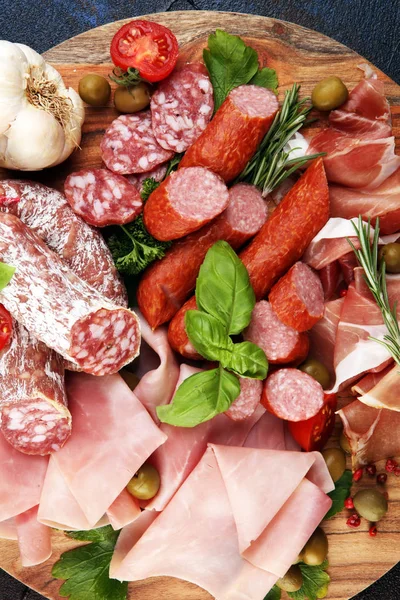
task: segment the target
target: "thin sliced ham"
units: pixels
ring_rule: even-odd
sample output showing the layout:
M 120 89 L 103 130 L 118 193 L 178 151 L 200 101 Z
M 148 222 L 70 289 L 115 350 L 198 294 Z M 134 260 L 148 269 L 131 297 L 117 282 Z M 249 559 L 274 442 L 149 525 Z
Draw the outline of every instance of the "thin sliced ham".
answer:
M 77 528 L 77 523 L 82 521 L 82 512 L 90 528 L 96 526 L 126 486 L 131 478 L 154 451 L 158 447 L 165 442 L 166 437 L 155 424 L 144 407 L 119 375 L 96 377 L 80 373 L 71 373 L 67 381 L 67 390 L 74 427 L 71 437 L 61 451 L 52 455 L 40 504 L 39 515 L 40 521 L 44 523 L 58 523 L 64 527 L 68 525 Z M 75 502 L 66 517 L 65 507 L 71 495 Z M 70 522 L 66 523 L 67 516 Z
M 116 578 L 115 576 L 122 562 L 133 547 L 143 535 L 158 516 L 159 513 L 155 511 L 142 511 L 138 518 L 133 522 L 123 528 L 117 540 L 110 566 L 110 570 L 109 572 L 110 578 Z
M 31 567 L 42 563 L 49 559 L 52 553 L 51 542 L 51 532 L 50 528 L 40 523 L 37 518 L 38 512 L 38 507 L 36 506 L 17 516 L 15 520 L 21 562 L 23 567 Z
M 262 600 L 279 577 L 283 576 L 331 505 L 331 500 L 314 484 L 304 479 L 315 461 L 314 456 L 307 454 L 210 445 L 202 459 L 165 509 L 155 520 L 112 574 L 117 579 L 134 581 L 153 576 L 168 575 L 192 582 L 207 590 L 217 600 Z M 296 504 L 296 533 L 293 541 L 293 504 Z M 295 500 L 291 504 L 287 503 L 296 492 Z M 286 544 L 289 537 L 292 544 Z
M 141 511 L 138 500 L 131 495 L 125 488 L 118 496 L 107 510 L 106 515 L 110 523 L 114 530 L 119 530 L 137 520 L 141 516 Z
M 0 539 L 14 540 L 15 542 L 18 538 L 17 537 L 17 531 L 14 517 L 10 519 L 7 519 L 1 522 L 0 523 Z

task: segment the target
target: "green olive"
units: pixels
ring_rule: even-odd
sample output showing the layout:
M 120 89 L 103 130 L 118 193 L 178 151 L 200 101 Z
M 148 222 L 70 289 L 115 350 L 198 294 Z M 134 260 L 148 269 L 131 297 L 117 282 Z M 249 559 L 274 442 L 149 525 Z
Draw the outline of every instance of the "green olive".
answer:
M 339 439 L 339 443 L 342 449 L 345 453 L 350 455 L 352 453 L 350 444 L 348 438 L 344 433 L 342 430 L 342 432 Z
M 107 80 L 102 76 L 95 74 L 88 74 L 80 80 L 78 89 L 81 99 L 88 104 L 96 107 L 105 106 L 109 100 L 111 92 L 111 87 Z
M 348 99 L 348 89 L 340 78 L 335 76 L 330 76 L 319 82 L 314 88 L 312 94 L 312 103 L 315 108 L 321 111 L 330 111 L 342 105 Z
M 300 569 L 297 565 L 292 565 L 285 575 L 277 581 L 276 585 L 282 590 L 289 592 L 294 592 L 299 591 L 303 584 L 303 578 L 302 573 Z
M 300 365 L 299 369 L 312 377 L 322 385 L 323 389 L 328 389 L 330 386 L 330 375 L 328 369 L 322 363 L 315 359 L 310 358 Z
M 375 488 L 359 490 L 353 498 L 354 506 L 359 515 L 372 522 L 378 522 L 386 513 L 388 509 L 388 504 L 386 498 Z
M 302 561 L 306 564 L 312 566 L 317 566 L 322 564 L 326 560 L 328 552 L 328 540 L 324 531 L 319 526 L 314 532 L 304 547 L 300 555 Z
M 125 382 L 131 390 L 134 390 L 138 384 L 140 380 L 137 375 L 126 369 L 122 369 L 119 373 L 121 375 Z
M 135 497 L 142 500 L 148 500 L 153 498 L 158 493 L 160 486 L 160 477 L 156 468 L 150 464 L 145 463 L 132 478 L 128 484 L 127 487 L 128 492 Z
M 390 273 L 400 273 L 400 243 L 389 243 L 382 247 L 379 252 L 379 261 L 383 258 L 386 266 L 386 271 Z
M 150 95 L 148 85 L 141 81 L 138 85 L 127 87 L 120 86 L 115 90 L 114 97 L 114 103 L 117 110 L 122 113 L 134 113 L 142 110 L 148 106 L 150 102 Z
M 330 448 L 322 450 L 322 454 L 324 458 L 330 474 L 334 482 L 339 480 L 343 474 L 346 468 L 346 458 L 345 454 L 342 449 L 338 448 Z

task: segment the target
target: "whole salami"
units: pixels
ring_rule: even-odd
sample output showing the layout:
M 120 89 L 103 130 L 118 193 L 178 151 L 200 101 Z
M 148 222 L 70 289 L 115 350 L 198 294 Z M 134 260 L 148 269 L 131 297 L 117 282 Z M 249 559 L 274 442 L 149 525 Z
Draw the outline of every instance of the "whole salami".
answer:
M 303 332 L 312 328 L 315 323 L 323 317 L 324 311 L 324 294 L 321 282 L 317 274 L 307 265 L 301 262 L 297 262 L 291 268 L 273 287 L 269 295 L 269 301 L 275 313 L 284 324 L 299 332 Z
M 14 318 L 28 329 L 31 334 L 86 372 L 95 375 L 113 374 L 138 355 L 140 343 L 140 328 L 137 316 L 132 312 L 116 305 L 103 298 L 91 287 L 75 275 L 57 255 L 52 252 L 38 236 L 13 215 L 0 213 L 0 260 L 16 267 L 13 277 L 8 285 L 1 292 L 0 299 Z
M 175 71 L 166 79 L 160 83 L 151 100 L 151 108 L 153 132 L 159 144 L 165 149 L 177 152 L 184 152 L 191 146 L 205 129 L 212 116 L 214 107 L 213 90 L 206 68 L 200 62 L 184 65 L 179 71 Z
M 75 274 L 97 290 L 108 299 L 122 306 L 127 306 L 127 294 L 123 283 L 116 269 L 110 252 L 101 234 L 86 223 L 74 213 L 63 194 L 39 183 L 21 180 L 5 180 L 0 182 L 0 211 L 13 214 L 18 217 L 31 229 L 53 250 L 64 260 Z
M 164 258 L 152 264 L 145 272 L 138 286 L 137 299 L 140 310 L 153 329 L 170 320 L 177 312 L 194 289 L 198 272 L 207 252 L 212 245 L 219 240 L 225 240 L 235 249 L 239 248 L 249 239 L 257 233 L 266 220 L 267 212 L 266 204 L 257 188 L 248 184 L 240 183 L 229 189 L 229 204 L 225 211 L 217 218 L 196 232 L 190 234 L 181 240 L 176 241 L 166 254 Z
M 257 299 L 262 299 L 274 284 L 294 263 L 300 259 L 311 241 L 328 220 L 329 216 L 329 191 L 322 159 L 319 158 L 310 166 L 290 190 L 282 201 L 274 211 L 254 239 L 245 250 L 241 252 L 240 257 L 248 271 L 251 283 Z
M 166 241 L 177 239 L 197 230 L 217 216 L 227 207 L 229 200 L 229 193 L 222 179 L 210 171 L 200 167 L 192 167 L 171 173 L 150 196 L 145 205 L 143 214 L 145 227 L 157 240 Z
M 142 211 L 142 200 L 138 190 L 123 177 L 105 169 L 88 169 L 70 174 L 67 178 L 64 185 L 64 192 L 67 200 L 74 212 L 83 218 L 85 222 L 93 226 L 102 227 L 113 225 L 122 225 L 134 220 Z
M 253 85 L 243 85 L 232 90 L 204 131 L 193 145 L 188 149 L 181 162 L 179 168 L 195 166 L 204 166 L 219 175 L 227 182 L 231 181 L 240 174 L 257 149 L 262 139 L 269 129 L 278 110 L 278 102 L 276 96 L 272 91 Z
M 131 174 L 148 172 L 172 158 L 174 152 L 161 147 L 154 136 L 150 112 L 149 110 L 130 115 L 123 115 L 114 120 L 105 133 L 101 143 L 101 152 L 102 158 L 108 169 L 118 174 Z
M 8 442 L 16 449 L 27 454 L 45 455 L 57 451 L 65 444 L 71 433 L 71 416 L 67 407 L 67 399 L 64 381 L 64 362 L 62 357 L 31 336 L 25 328 L 14 320 L 11 342 L 0 354 L 0 389 L 1 431 Z
M 267 410 L 282 419 L 295 422 L 307 420 L 316 415 L 322 407 L 324 403 L 324 392 L 322 386 L 314 379 L 309 375 L 296 369 L 288 368 L 284 368 L 277 371 L 268 377 L 264 384 L 261 401 Z

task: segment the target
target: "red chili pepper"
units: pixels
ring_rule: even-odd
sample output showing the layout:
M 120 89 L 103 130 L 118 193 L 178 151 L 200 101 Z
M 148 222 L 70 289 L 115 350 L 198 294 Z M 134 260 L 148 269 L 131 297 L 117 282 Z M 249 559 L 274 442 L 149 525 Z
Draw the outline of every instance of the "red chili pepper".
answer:
M 369 464 L 371 465 L 367 465 L 367 466 L 365 469 L 366 472 L 369 476 L 374 477 L 376 473 L 377 470 L 375 465 L 373 464 Z
M 387 479 L 387 475 L 386 473 L 382 473 L 378 475 L 377 476 L 377 483 L 381 485 L 384 485 L 386 483 Z
M 352 510 L 354 509 L 354 503 L 352 498 L 350 497 L 349 497 L 345 500 L 344 504 L 345 508 Z
M 389 458 L 386 463 L 385 468 L 385 469 L 388 473 L 396 471 L 395 470 L 397 466 L 398 468 L 398 463 L 393 459 Z
M 344 288 L 340 290 L 339 295 L 341 297 L 345 297 L 347 295 L 348 291 L 346 288 Z
M 372 524 L 369 529 L 369 535 L 372 537 L 376 537 L 377 533 L 377 528 L 375 524 Z
M 361 522 L 361 520 L 358 514 L 353 514 L 352 516 L 347 519 L 346 523 L 349 527 L 353 528 L 357 528 L 360 526 Z
M 353 474 L 353 481 L 356 482 L 360 481 L 363 475 L 363 470 L 362 468 L 358 468 Z

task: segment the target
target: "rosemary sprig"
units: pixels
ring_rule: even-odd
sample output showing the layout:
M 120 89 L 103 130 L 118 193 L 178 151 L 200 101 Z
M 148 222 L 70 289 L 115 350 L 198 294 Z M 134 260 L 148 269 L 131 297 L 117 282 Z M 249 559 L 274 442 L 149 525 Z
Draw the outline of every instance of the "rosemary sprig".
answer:
M 400 366 L 400 329 L 397 317 L 397 304 L 396 301 L 391 309 L 388 296 L 386 280 L 386 266 L 383 258 L 379 263 L 378 256 L 379 232 L 379 218 L 377 218 L 375 228 L 372 244 L 371 243 L 371 228 L 370 219 L 366 225 L 359 215 L 358 225 L 353 224 L 358 239 L 361 247 L 358 251 L 350 240 L 348 240 L 360 264 L 364 271 L 364 278 L 382 314 L 383 320 L 388 332 L 382 340 L 372 337 L 369 338 L 385 347 L 392 356 L 396 363 Z
M 145 81 L 140 75 L 138 70 L 134 68 L 130 67 L 125 71 L 119 67 L 113 68 L 113 74 L 108 77 L 120 86 L 127 87 L 138 85 L 140 82 Z
M 295 83 L 291 89 L 285 92 L 285 97 L 281 109 L 277 114 L 269 130 L 263 139 L 256 153 L 239 176 L 236 181 L 246 181 L 260 187 L 264 197 L 294 172 L 309 161 L 323 155 L 323 153 L 290 159 L 290 154 L 295 148 L 287 152 L 283 148 L 298 130 L 304 125 L 308 115 L 312 109 L 312 105 L 308 103 L 310 98 L 299 99 L 300 85 Z

